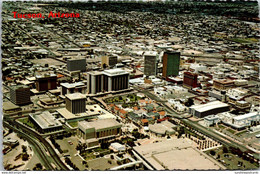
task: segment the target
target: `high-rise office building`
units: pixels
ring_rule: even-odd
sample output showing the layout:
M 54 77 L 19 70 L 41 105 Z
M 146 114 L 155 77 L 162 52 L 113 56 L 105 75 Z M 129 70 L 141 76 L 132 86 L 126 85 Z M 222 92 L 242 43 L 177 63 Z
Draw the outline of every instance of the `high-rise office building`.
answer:
M 94 94 L 102 92 L 116 91 L 126 89 L 130 88 L 129 87 L 129 73 L 121 69 L 112 69 L 108 70 L 105 70 L 101 72 L 96 71 L 88 72 L 88 90 L 87 90 L 89 94 Z
M 155 76 L 157 72 L 157 56 L 156 52 L 148 52 L 150 53 L 145 53 L 144 56 L 144 74 L 147 76 L 155 75 L 153 76 Z
M 178 76 L 179 74 L 180 57 L 180 52 L 170 51 L 166 51 L 165 53 L 164 51 L 163 58 L 163 70 L 162 75 L 165 79 L 166 78 L 169 76 Z
M 104 91 L 116 91 L 126 89 L 130 88 L 129 87 L 129 73 L 121 69 L 109 69 L 111 70 L 107 70 L 103 71 L 104 77 Z
M 196 88 L 198 86 L 197 81 L 197 77 L 198 75 L 194 73 L 188 72 L 184 72 L 184 75 L 183 86 L 190 89 L 192 88 Z
M 23 85 L 19 85 L 17 86 L 11 86 L 10 89 L 10 98 L 11 102 L 17 105 L 21 105 L 30 103 L 31 102 L 30 97 L 30 88 L 27 86 Z
M 116 65 L 117 63 L 117 56 L 102 56 L 101 59 L 101 64 L 102 68 L 108 67 L 112 67 Z
M 94 94 L 98 93 L 103 92 L 103 73 L 98 71 L 91 71 L 93 72 L 88 72 L 87 75 L 88 84 L 86 85 L 88 86 L 87 91 L 89 94 Z
M 86 59 L 84 58 L 82 59 L 71 59 L 67 60 L 67 70 L 70 71 L 78 71 L 85 72 L 86 70 Z
M 44 75 L 36 75 L 36 87 L 37 91 L 45 91 L 55 89 L 57 88 L 57 75 L 53 74 L 46 74 Z
M 71 94 L 67 94 L 65 95 L 66 97 L 66 109 L 72 113 L 75 114 L 79 113 L 83 113 L 86 112 L 86 96 L 80 93 L 75 93 Z

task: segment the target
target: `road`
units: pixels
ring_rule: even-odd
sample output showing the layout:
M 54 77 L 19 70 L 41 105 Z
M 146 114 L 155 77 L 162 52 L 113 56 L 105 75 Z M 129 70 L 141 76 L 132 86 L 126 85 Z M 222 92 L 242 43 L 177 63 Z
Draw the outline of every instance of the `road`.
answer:
M 26 139 L 30 144 L 36 153 L 36 154 L 39 158 L 42 163 L 43 163 L 43 166 L 45 166 L 46 170 L 54 170 L 53 166 L 50 163 L 48 159 L 49 158 L 46 153 L 41 146 L 41 144 L 31 137 L 27 134 L 23 132 L 17 128 L 16 128 L 10 124 L 5 121 L 4 120 L 3 125 L 6 127 L 10 129 L 12 129 L 17 133 Z

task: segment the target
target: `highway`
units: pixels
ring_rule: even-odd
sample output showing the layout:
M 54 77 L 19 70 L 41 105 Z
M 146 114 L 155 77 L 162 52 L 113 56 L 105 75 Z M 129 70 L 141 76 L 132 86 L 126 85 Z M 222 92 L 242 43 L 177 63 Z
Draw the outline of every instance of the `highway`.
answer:
M 10 122 L 8 123 L 4 121 L 5 124 L 4 125 L 8 127 L 11 127 L 20 134 L 21 132 L 23 135 L 27 135 L 24 137 L 27 138 L 29 142 L 32 142 L 32 144 L 38 143 L 39 143 L 48 151 L 54 163 L 57 167 L 56 171 L 57 170 L 69 170 L 69 168 L 62 162 L 60 158 L 55 151 L 51 145 L 40 135 L 36 132 L 19 123 L 12 119 L 6 119 Z M 50 167 L 51 161 L 47 160 L 46 156 L 46 152 L 45 152 L 42 150 L 38 150 L 37 152 L 41 158 L 41 160 L 46 162 L 48 167 L 51 168 L 52 171 L 53 167 Z M 39 144 L 37 144 L 35 148 L 39 147 Z M 45 161 L 46 160 L 48 161 Z
M 46 170 L 54 170 L 53 166 L 50 163 L 48 159 L 48 157 L 46 153 L 41 147 L 40 143 L 38 142 L 27 134 L 20 130 L 16 128 L 10 124 L 5 121 L 3 121 L 3 125 L 8 128 L 13 130 L 20 135 L 26 139 L 30 144 L 36 153 L 36 154 L 39 158 L 40 160 L 43 164 L 44 167 L 45 165 Z

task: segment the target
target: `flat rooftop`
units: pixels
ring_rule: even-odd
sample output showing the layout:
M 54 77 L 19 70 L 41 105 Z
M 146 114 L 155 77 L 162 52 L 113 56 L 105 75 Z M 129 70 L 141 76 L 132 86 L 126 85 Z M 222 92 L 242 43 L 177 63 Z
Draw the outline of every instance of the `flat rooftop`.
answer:
M 102 75 L 103 73 L 99 71 L 89 71 L 91 72 L 87 72 L 87 74 L 94 75 Z
M 157 56 L 157 52 L 153 51 L 149 51 L 145 52 L 144 56 Z
M 103 109 L 98 105 L 96 104 L 94 105 L 86 105 L 86 112 L 82 113 L 74 114 L 69 111 L 65 108 L 57 109 L 57 112 L 63 117 L 67 120 L 71 120 L 81 118 L 95 116 L 99 117 L 103 115 Z M 102 115 L 100 115 L 101 113 Z M 105 116 L 104 118 L 106 118 Z
M 44 74 L 42 75 L 36 75 L 36 79 L 43 78 L 56 77 L 58 76 L 55 74 Z
M 219 119 L 220 118 L 216 115 L 210 115 L 206 117 L 204 117 L 204 120 L 212 121 L 213 120 Z
M 188 139 L 176 139 L 172 140 L 166 140 L 158 143 L 146 144 L 141 146 L 137 146 L 133 147 L 135 151 L 145 159 L 157 170 L 163 170 L 167 169 L 172 170 L 216 170 L 225 169 L 225 167 L 216 161 L 212 158 L 200 151 L 192 147 L 192 141 Z
M 129 74 L 128 72 L 122 69 L 118 68 L 114 69 L 104 70 L 103 73 L 104 74 L 108 76 L 116 76 L 120 75 Z
M 16 105 L 9 101 L 5 102 L 3 102 L 3 109 L 6 111 L 13 110 L 21 108 L 20 107 Z
M 79 127 L 82 127 L 84 129 L 95 128 L 96 132 L 97 131 L 108 128 L 109 127 L 119 128 L 123 125 L 119 123 L 114 119 L 102 119 L 100 120 L 96 120 L 91 122 L 83 121 L 82 121 L 78 123 Z
M 210 102 L 206 104 L 196 105 L 189 107 L 192 109 L 194 109 L 199 112 L 204 112 L 210 110 L 224 107 L 228 107 L 229 105 L 225 103 L 218 101 L 212 101 L 214 102 Z
M 165 134 L 166 132 L 170 132 L 168 133 L 172 134 L 176 131 L 173 128 L 177 126 L 168 121 L 163 121 L 163 122 L 156 124 L 152 124 L 154 125 L 150 124 L 149 127 L 150 131 L 160 134 Z
M 68 61 L 76 61 L 87 60 L 84 58 L 76 58 L 74 57 L 67 60 Z M 76 47 L 75 49 L 77 49 Z
M 222 80 L 212 80 L 215 82 L 222 83 L 220 84 L 225 84 L 234 83 L 234 81 L 225 79 L 220 79 Z
M 24 85 L 16 85 L 14 86 L 10 86 L 11 89 L 14 90 L 20 89 L 29 88 L 28 86 Z
M 260 114 L 256 112 L 252 112 L 250 113 L 246 113 L 248 114 L 241 115 L 234 117 L 233 118 L 233 119 L 238 121 L 241 120 L 248 119 L 254 117 L 259 117 L 260 119 Z
M 74 93 L 70 94 L 66 94 L 65 96 L 70 100 L 73 100 L 86 99 L 86 95 L 79 93 Z
M 58 122 L 55 118 L 50 112 L 46 111 L 44 111 L 44 112 L 36 114 L 30 114 L 30 117 L 43 129 L 45 129 L 55 127 L 62 126 L 62 125 L 59 121 Z
M 73 88 L 81 86 L 85 86 L 86 85 L 82 82 L 78 82 L 74 83 L 61 83 L 60 85 L 65 87 L 68 88 Z

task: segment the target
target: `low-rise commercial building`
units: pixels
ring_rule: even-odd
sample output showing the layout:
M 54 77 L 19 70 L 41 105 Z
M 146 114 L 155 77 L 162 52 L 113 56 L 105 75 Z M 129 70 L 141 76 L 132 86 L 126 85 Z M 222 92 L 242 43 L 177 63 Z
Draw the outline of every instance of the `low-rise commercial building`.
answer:
M 63 83 L 59 84 L 61 85 L 61 95 L 65 96 L 67 94 L 75 93 L 79 93 L 86 94 L 86 92 L 87 86 L 82 82 L 77 82 L 75 83 Z
M 246 114 L 240 115 L 235 115 L 228 112 L 224 112 L 226 113 L 222 113 L 218 114 L 218 116 L 224 124 L 231 126 L 232 128 L 239 129 L 237 130 L 243 129 L 251 125 L 251 123 L 255 121 L 255 122 L 259 122 L 260 120 L 260 113 L 258 112 L 251 112 Z
M 160 122 L 162 123 L 157 123 L 152 125 L 152 124 L 149 125 L 149 129 L 151 133 L 155 134 L 157 136 L 162 137 L 160 136 L 171 135 L 175 133 L 174 127 L 175 129 L 176 125 L 175 125 L 170 122 L 166 120 L 167 121 Z
M 204 124 L 208 127 L 216 124 L 217 123 L 221 122 L 220 121 L 219 117 L 216 115 L 211 115 L 204 117 Z
M 85 121 L 80 121 L 78 124 L 78 126 L 77 135 L 81 138 L 87 143 L 88 147 L 96 145 L 99 143 L 112 139 L 121 134 L 121 127 L 123 126 L 114 119 L 102 119 L 100 120 L 96 120 L 91 122 Z
M 61 130 L 62 128 L 62 124 L 57 120 L 55 118 L 50 112 L 46 111 L 45 111 L 41 113 L 29 114 L 29 120 L 37 127 L 39 132 L 44 133 L 46 133 Z
M 194 105 L 189 108 L 189 113 L 193 115 L 194 116 L 201 118 L 206 116 L 208 115 L 215 114 L 223 112 L 229 111 L 229 105 L 225 103 L 218 101 L 214 101 L 206 104 L 196 105 Z
M 234 87 L 234 81 L 230 80 L 222 79 L 224 80 L 213 80 L 213 87 L 218 90 L 226 90 L 230 89 Z
M 117 58 L 118 60 L 117 56 L 111 56 L 113 55 L 109 56 L 102 56 L 101 59 L 101 64 L 102 68 L 111 67 L 115 66 L 117 63 Z

